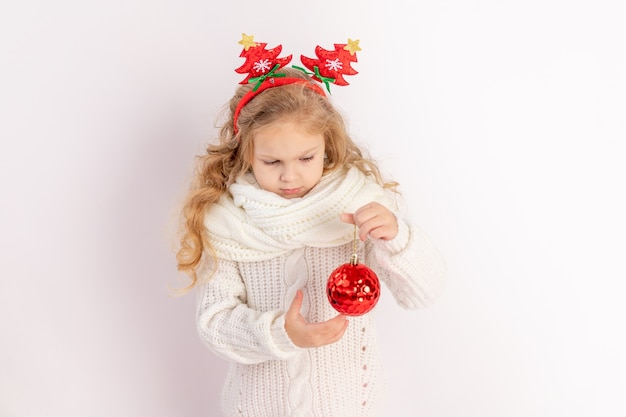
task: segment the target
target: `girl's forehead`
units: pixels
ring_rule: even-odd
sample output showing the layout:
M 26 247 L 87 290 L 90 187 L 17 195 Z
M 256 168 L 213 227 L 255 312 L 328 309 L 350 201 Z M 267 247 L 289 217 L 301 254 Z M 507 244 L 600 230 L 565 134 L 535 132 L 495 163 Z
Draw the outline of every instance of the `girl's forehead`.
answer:
M 296 123 L 292 121 L 286 121 L 279 123 L 274 123 L 256 131 L 252 139 L 255 153 L 288 154 L 306 152 L 323 147 L 325 142 L 323 134 L 319 133 L 312 133 L 302 128 Z
M 252 136 L 253 139 L 260 136 L 264 136 L 268 134 L 297 134 L 318 135 L 323 133 L 319 126 L 312 121 L 307 119 L 308 118 L 291 116 L 276 120 L 255 129 Z

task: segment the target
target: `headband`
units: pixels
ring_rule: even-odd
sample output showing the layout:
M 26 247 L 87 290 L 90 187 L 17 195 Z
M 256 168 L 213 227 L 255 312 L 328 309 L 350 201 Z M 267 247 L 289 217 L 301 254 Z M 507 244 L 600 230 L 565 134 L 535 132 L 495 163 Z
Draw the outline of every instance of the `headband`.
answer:
M 241 109 L 255 97 L 269 88 L 292 84 L 300 84 L 325 97 L 327 97 L 320 85 L 303 78 L 289 77 L 283 73 L 276 73 L 276 71 L 285 66 L 292 60 L 292 54 L 286 57 L 278 58 L 282 50 L 282 45 L 266 50 L 267 43 L 255 43 L 252 36 L 244 34 L 239 42 L 243 47 L 240 57 L 246 58 L 245 63 L 234 71 L 248 76 L 238 84 L 254 84 L 253 88 L 244 95 L 236 107 L 233 117 L 233 127 L 235 136 L 238 132 L 237 123 Z M 334 44 L 335 50 L 327 50 L 318 45 L 315 49 L 316 59 L 306 57 L 302 54 L 300 58 L 304 68 L 295 65 L 291 67 L 302 71 L 313 79 L 325 85 L 326 89 L 330 94 L 330 84 L 344 86 L 349 84 L 342 76 L 347 75 L 354 75 L 359 73 L 351 67 L 351 62 L 357 62 L 356 52 L 362 50 L 359 46 L 359 40 L 348 39 L 348 44 Z

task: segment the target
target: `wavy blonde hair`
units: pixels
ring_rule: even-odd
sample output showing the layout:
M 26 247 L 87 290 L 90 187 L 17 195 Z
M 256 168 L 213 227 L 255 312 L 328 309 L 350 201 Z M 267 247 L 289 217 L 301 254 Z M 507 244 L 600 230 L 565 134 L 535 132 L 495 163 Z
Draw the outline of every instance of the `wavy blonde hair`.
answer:
M 386 188 L 396 189 L 397 183 L 384 181 L 376 163 L 365 155 L 353 141 L 347 132 L 343 117 L 327 98 L 300 83 L 266 89 L 241 109 L 238 119 L 238 133 L 234 133 L 233 116 L 240 99 L 254 86 L 248 84 L 239 86 L 229 103 L 227 121 L 220 127 L 218 142 L 209 144 L 205 154 L 197 156 L 194 174 L 188 194 L 184 200 L 180 222 L 180 244 L 176 256 L 178 270 L 188 274 L 192 282 L 180 291 L 184 294 L 199 282 L 199 271 L 208 253 L 214 265 L 208 276 L 215 272 L 217 261 L 214 249 L 207 238 L 207 228 L 204 222 L 204 214 L 211 205 L 216 204 L 232 183 L 241 175 L 250 171 L 255 133 L 260 129 L 276 121 L 288 118 L 295 121 L 311 133 L 322 133 L 325 139 L 326 158 L 323 175 L 339 169 L 345 170 L 355 166 L 366 175 L 373 176 L 377 182 Z M 310 79 L 303 71 L 287 68 L 278 71 L 290 77 Z

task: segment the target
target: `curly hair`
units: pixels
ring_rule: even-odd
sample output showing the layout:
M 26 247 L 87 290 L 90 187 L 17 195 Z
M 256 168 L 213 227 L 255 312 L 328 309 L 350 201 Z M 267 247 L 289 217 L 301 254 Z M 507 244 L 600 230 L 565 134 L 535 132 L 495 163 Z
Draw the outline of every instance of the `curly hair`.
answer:
M 214 249 L 207 238 L 208 231 L 204 222 L 204 214 L 211 205 L 216 204 L 232 183 L 241 175 L 250 171 L 254 145 L 253 138 L 258 130 L 279 120 L 292 119 L 311 133 L 322 133 L 325 139 L 326 156 L 323 174 L 338 170 L 347 170 L 351 167 L 356 167 L 366 175 L 373 176 L 377 182 L 386 188 L 395 189 L 397 183 L 383 181 L 380 171 L 375 162 L 364 155 L 348 134 L 343 117 L 326 96 L 321 95 L 300 82 L 267 89 L 254 98 L 240 110 L 236 134 L 233 124 L 233 116 L 240 100 L 253 86 L 249 84 L 239 86 L 229 103 L 227 119 L 220 129 L 218 141 L 208 145 L 205 154 L 197 156 L 194 176 L 182 209 L 180 227 L 180 244 L 176 257 L 179 271 L 187 273 L 191 280 L 190 284 L 181 290 L 184 294 L 199 282 L 198 272 L 208 254 L 213 261 L 209 277 L 215 272 L 217 261 Z M 312 80 L 303 71 L 283 67 L 278 73 L 283 73 L 290 77 Z

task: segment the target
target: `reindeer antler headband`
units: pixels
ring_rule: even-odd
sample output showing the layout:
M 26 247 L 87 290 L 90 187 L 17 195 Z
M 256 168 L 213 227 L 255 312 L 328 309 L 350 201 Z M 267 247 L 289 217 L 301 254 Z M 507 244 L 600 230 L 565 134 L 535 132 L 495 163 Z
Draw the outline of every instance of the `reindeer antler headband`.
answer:
M 267 89 L 289 84 L 302 84 L 320 95 L 327 97 L 323 89 L 317 84 L 301 78 L 289 77 L 282 73 L 275 72 L 285 66 L 291 61 L 292 55 L 282 58 L 278 58 L 282 50 L 282 45 L 266 50 L 267 43 L 255 43 L 252 35 L 248 36 L 244 33 L 239 43 L 244 46 L 240 56 L 247 60 L 243 65 L 235 70 L 239 74 L 248 74 L 240 84 L 253 83 L 254 87 L 243 96 L 236 108 L 233 118 L 234 134 L 238 132 L 237 122 L 241 109 L 255 97 Z M 342 76 L 347 75 L 354 75 L 359 73 L 351 67 L 351 62 L 357 62 L 356 52 L 362 50 L 359 46 L 359 40 L 348 39 L 348 44 L 334 44 L 335 50 L 327 50 L 318 45 L 315 49 L 316 59 L 309 58 L 302 55 L 300 59 L 306 69 L 294 65 L 292 67 L 300 70 L 311 76 L 315 80 L 325 85 L 326 89 L 330 94 L 330 83 L 342 86 L 350 85 Z

